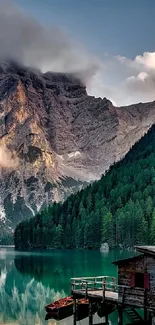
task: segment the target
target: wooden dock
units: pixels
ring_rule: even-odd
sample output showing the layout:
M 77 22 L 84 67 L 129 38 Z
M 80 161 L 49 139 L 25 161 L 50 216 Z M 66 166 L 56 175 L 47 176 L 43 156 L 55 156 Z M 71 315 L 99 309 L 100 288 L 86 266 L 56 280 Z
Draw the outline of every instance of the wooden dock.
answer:
M 99 276 L 95 277 L 74 278 L 71 279 L 72 289 L 72 295 L 74 299 L 85 297 L 89 299 L 93 299 L 101 301 L 106 301 L 112 303 L 117 304 L 118 300 L 118 287 L 116 283 L 116 278 L 107 276 Z
M 112 302 L 116 304 L 118 300 L 118 294 L 117 292 L 107 291 L 104 292 L 104 297 L 103 299 L 102 291 L 100 290 L 89 290 L 88 289 L 87 294 L 86 296 L 85 291 L 79 290 L 77 290 L 73 292 L 72 293 L 73 296 L 77 295 L 75 296 L 80 297 L 84 297 L 97 299 L 106 301 L 112 303 Z
M 127 316 L 131 324 L 146 324 L 155 325 L 155 246 L 137 246 L 136 249 L 140 254 L 129 258 L 112 262 L 117 266 L 118 272 L 118 285 L 116 281 L 116 278 L 108 276 L 87 277 L 75 278 L 71 278 L 71 286 L 72 284 L 71 292 L 74 302 L 74 312 L 76 315 L 76 299 L 85 297 L 89 302 L 89 325 L 93 325 L 93 313 L 92 308 L 95 303 L 97 307 L 97 314 L 101 317 L 100 315 L 105 315 L 106 324 L 108 324 L 108 315 L 117 308 L 119 317 L 118 324 L 123 325 L 123 315 Z M 141 311 L 139 314 L 138 310 L 143 310 L 143 317 L 141 317 Z M 74 316 L 74 325 L 76 324 L 76 319 Z
M 89 299 L 89 325 L 93 325 L 93 309 L 92 307 L 94 302 L 98 303 L 98 304 L 106 306 L 106 304 L 111 304 L 113 309 L 113 307 L 117 306 L 118 300 L 118 290 L 116 282 L 116 278 L 107 276 L 98 276 L 96 277 L 71 278 L 71 284 L 72 286 L 71 293 L 74 300 L 74 325 L 76 325 L 76 300 L 80 298 L 85 298 Z M 108 324 L 108 315 L 105 315 L 105 323 L 103 324 Z
M 96 299 L 117 303 L 118 299 L 118 291 L 116 282 L 116 278 L 107 276 L 98 276 L 96 277 L 72 278 L 71 280 L 72 288 L 72 296 L 76 298 L 77 297 L 95 298 Z
M 106 310 L 110 304 L 111 308 L 111 313 L 115 308 L 116 307 L 118 311 L 118 324 L 121 325 L 123 324 L 123 312 L 127 316 L 130 321 L 132 321 L 132 324 L 149 324 L 144 322 L 139 313 L 135 310 L 134 306 L 125 305 L 123 301 L 120 303 L 119 296 L 119 290 L 123 287 L 124 291 L 129 288 L 125 286 L 118 286 L 116 282 L 116 278 L 108 276 L 99 276 L 95 277 L 72 278 L 71 281 L 72 288 L 71 293 L 74 300 L 74 312 L 73 316 L 74 316 L 73 324 L 76 325 L 76 300 L 82 298 L 87 298 L 89 301 L 89 325 L 93 325 L 93 315 L 92 308 L 94 301 L 101 306 L 105 307 Z M 108 314 L 104 314 L 105 320 L 104 324 L 108 324 Z

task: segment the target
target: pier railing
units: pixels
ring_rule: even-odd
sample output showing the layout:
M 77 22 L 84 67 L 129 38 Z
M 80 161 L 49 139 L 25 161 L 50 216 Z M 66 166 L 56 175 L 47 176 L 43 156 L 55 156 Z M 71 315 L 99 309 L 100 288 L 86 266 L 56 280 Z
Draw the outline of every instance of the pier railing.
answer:
M 86 297 L 89 290 L 90 291 L 102 291 L 102 295 L 104 296 L 105 292 L 108 291 L 113 292 L 117 292 L 118 290 L 118 286 L 116 282 L 116 278 L 115 277 L 107 276 L 99 276 L 95 277 L 89 277 L 73 278 L 71 279 L 72 291 L 72 292 L 79 291 L 85 292 Z
M 92 299 L 100 299 L 103 301 L 109 301 L 113 303 L 119 303 L 123 305 L 129 305 L 140 308 L 139 307 L 143 308 L 143 307 L 148 305 L 147 296 L 147 290 L 142 288 L 132 287 L 128 285 L 118 285 L 115 277 L 107 276 L 98 276 L 96 277 L 89 277 L 71 278 L 72 291 L 72 295 L 74 298 L 83 297 Z

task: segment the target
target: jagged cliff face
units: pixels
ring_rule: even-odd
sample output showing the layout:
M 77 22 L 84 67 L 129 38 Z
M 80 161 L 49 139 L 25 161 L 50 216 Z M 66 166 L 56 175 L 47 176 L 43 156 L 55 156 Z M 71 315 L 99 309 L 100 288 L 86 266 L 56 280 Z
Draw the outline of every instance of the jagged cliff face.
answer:
M 79 189 L 88 182 L 99 178 L 111 164 L 123 157 L 137 140 L 148 130 L 155 120 L 155 102 L 144 104 L 139 104 L 118 108 L 114 107 L 109 100 L 88 96 L 84 85 L 77 79 L 70 75 L 51 73 L 42 74 L 13 64 L 2 64 L 0 68 L 0 123 L 1 173 L 0 193 L 1 221 L 7 229 L 13 228 L 17 222 L 32 216 L 42 207 L 54 201 L 62 200 L 71 193 Z

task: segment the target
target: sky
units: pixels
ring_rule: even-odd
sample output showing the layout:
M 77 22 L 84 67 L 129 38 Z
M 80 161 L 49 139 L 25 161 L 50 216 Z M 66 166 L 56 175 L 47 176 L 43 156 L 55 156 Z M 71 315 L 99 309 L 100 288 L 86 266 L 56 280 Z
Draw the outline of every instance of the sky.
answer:
M 43 72 L 49 70 L 67 72 L 79 72 L 82 78 L 86 84 L 88 93 L 98 97 L 107 97 L 116 105 L 126 105 L 138 102 L 142 102 L 155 100 L 155 21 L 154 17 L 155 11 L 155 0 L 34 0 L 0 0 L 0 43 L 4 49 L 0 51 L 0 55 L 5 57 L 11 54 L 15 58 L 25 64 L 34 66 L 42 70 Z
M 92 51 L 98 54 L 102 57 L 105 53 L 116 55 L 128 56 L 133 59 L 137 54 L 141 54 L 146 51 L 152 52 L 155 48 L 155 35 L 153 31 L 155 28 L 155 22 L 154 18 L 155 10 L 155 0 L 72 0 L 16 0 L 16 3 L 46 26 L 53 24 L 57 25 L 68 30 L 74 37 L 82 42 Z

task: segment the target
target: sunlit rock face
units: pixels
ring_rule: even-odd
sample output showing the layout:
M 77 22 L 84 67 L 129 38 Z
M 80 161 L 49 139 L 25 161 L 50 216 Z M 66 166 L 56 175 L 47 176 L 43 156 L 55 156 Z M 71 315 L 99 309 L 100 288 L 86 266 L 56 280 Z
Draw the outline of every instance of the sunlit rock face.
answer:
M 87 95 L 86 88 L 81 81 L 74 76 L 65 74 L 50 73 L 42 74 L 38 71 L 33 71 L 13 63 L 0 64 L 0 171 L 1 175 L 0 190 L 0 219 L 4 230 L 11 231 L 19 221 L 31 217 L 42 208 L 54 201 L 64 200 L 68 195 L 80 189 L 89 182 L 99 178 L 114 162 L 122 158 L 136 141 L 148 130 L 155 120 L 155 103 L 139 104 L 126 107 L 114 107 L 110 101 L 105 98 L 96 98 Z

